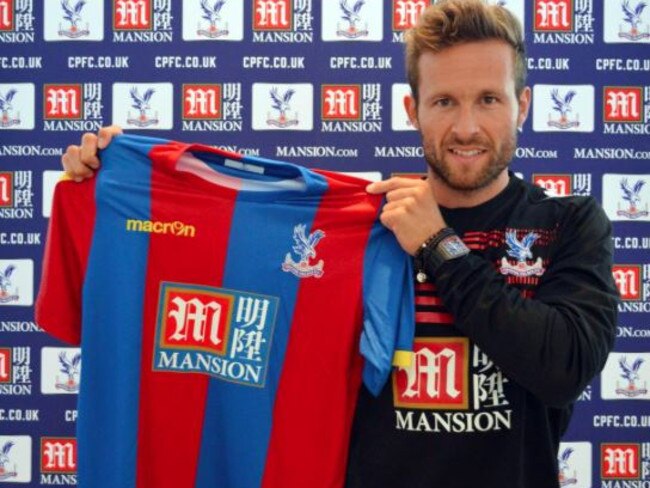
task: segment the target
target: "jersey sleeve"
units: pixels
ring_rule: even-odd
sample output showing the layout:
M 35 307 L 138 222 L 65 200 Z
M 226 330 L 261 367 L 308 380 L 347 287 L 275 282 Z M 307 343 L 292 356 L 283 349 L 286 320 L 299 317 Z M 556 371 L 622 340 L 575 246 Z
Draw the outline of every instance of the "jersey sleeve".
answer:
M 533 298 L 523 297 L 518 289 L 507 285 L 491 263 L 482 257 L 470 254 L 462 258 L 444 263 L 438 270 L 426 270 L 434 279 L 445 304 L 454 315 L 457 327 L 481 348 L 508 376 L 549 406 L 562 407 L 574 401 L 604 365 L 614 341 L 616 324 L 618 295 L 612 276 L 612 258 L 611 225 L 602 210 L 592 198 L 570 205 L 560 229 L 561 235 L 549 266 L 543 276 Z
M 379 394 L 389 376 L 392 364 L 407 366 L 411 356 L 415 324 L 414 317 L 414 290 L 412 274 L 412 265 L 410 256 L 401 249 L 393 234 L 377 222 L 372 228 L 364 262 L 363 291 L 364 310 L 363 329 L 361 336 L 360 350 L 365 359 L 363 374 L 363 380 L 366 386 L 375 396 Z
M 82 288 L 94 224 L 95 213 L 94 190 L 96 178 L 92 178 L 81 183 L 76 183 L 65 178 L 56 184 L 44 255 L 40 286 L 35 307 L 35 319 L 38 325 L 51 335 L 67 343 L 78 345 L 81 339 Z

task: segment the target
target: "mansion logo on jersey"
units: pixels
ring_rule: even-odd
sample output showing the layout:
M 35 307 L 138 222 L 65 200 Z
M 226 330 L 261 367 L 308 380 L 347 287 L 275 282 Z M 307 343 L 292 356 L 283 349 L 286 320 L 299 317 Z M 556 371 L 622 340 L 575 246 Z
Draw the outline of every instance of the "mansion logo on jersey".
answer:
M 276 84 L 254 83 L 252 87 L 252 130 L 286 130 L 309 131 L 313 130 L 313 84 Z
M 171 0 L 113 0 L 113 42 L 121 42 L 128 43 L 137 42 L 152 43 L 173 42 L 171 6 Z
M 0 83 L 0 130 L 33 130 L 35 125 L 35 88 L 33 84 L 29 83 L 8 83 L 4 84 Z
M 29 436 L 8 436 L 0 435 L 0 481 L 7 483 L 28 483 L 32 481 L 32 465 L 31 461 L 32 447 L 32 438 Z
M 81 375 L 81 352 L 80 348 L 43 347 L 41 351 L 41 394 L 77 394 L 79 391 Z
M 508 381 L 490 359 L 475 346 L 470 350 L 469 339 L 462 337 L 446 337 L 442 338 L 416 338 L 413 347 L 413 360 L 410 366 L 397 369 L 393 372 L 393 400 L 395 408 L 396 428 L 413 432 L 434 433 L 443 431 L 455 433 L 497 431 L 511 428 L 511 410 L 506 408 L 509 404 L 504 391 L 504 385 Z
M 40 466 L 41 476 L 40 481 L 41 485 L 77 485 L 76 475 L 77 467 L 77 439 L 64 437 L 42 437 L 40 440 Z
M 621 134 L 650 135 L 650 86 L 643 87 L 639 86 L 633 87 L 609 86 L 603 88 L 603 112 L 604 134 Z
M 650 302 L 648 301 L 650 297 L 650 264 L 614 264 L 612 267 L 613 276 L 620 295 L 621 301 L 618 305 L 619 312 L 650 312 Z
M 648 388 L 650 381 L 650 353 L 641 353 L 627 352 L 623 353 L 615 352 L 611 352 L 601 374 L 601 395 L 604 400 L 650 400 L 650 394 Z
M 561 442 L 558 451 L 558 479 L 560 487 L 583 488 L 591 488 L 592 465 L 591 461 L 592 447 L 590 442 Z
M 257 387 L 264 387 L 271 343 L 279 300 L 275 297 L 221 288 L 165 282 L 161 284 L 153 370 L 184 372 L 199 372 L 229 381 Z
M 35 42 L 34 30 L 33 0 L 0 0 L 0 42 L 14 44 Z
M 242 131 L 243 126 L 242 122 L 241 83 L 225 83 L 223 84 L 184 84 L 182 90 L 182 131 Z
M 183 12 L 183 40 L 189 41 L 208 40 L 239 41 L 243 40 L 244 7 L 242 0 L 194 0 L 182 2 Z
M 586 196 L 591 195 L 591 174 L 584 173 L 582 174 L 532 174 L 532 182 L 546 190 L 546 194 L 552 197 L 561 197 L 575 195 L 579 195 Z
M 88 2 L 81 0 L 62 0 L 58 2 L 44 2 L 44 41 L 72 41 L 76 40 L 87 41 L 102 41 L 104 36 L 104 6 L 102 0 Z
M 31 348 L 22 346 L 18 347 L 0 348 L 0 396 L 17 395 L 15 396 L 31 395 L 32 391 L 32 381 Z
M 32 171 L 24 170 L 18 171 L 6 171 L 0 172 L 0 219 L 29 219 L 33 218 L 33 208 Z
M 601 443 L 600 456 L 600 475 L 603 481 L 602 488 L 617 488 L 621 486 L 637 487 L 648 486 L 641 481 L 647 479 L 650 472 L 644 465 L 650 457 L 650 443 Z M 630 481 L 628 485 L 609 480 L 639 480 L 640 484 L 631 484 L 635 481 Z
M 112 113 L 113 123 L 129 129 L 171 130 L 173 126 L 173 85 L 169 83 L 114 83 L 113 88 L 113 100 Z
M 593 14 L 593 0 L 533 0 L 532 4 L 534 9 L 533 20 L 534 42 L 544 44 L 566 44 L 581 45 L 594 43 L 594 28 L 595 20 Z
M 604 41 L 608 43 L 650 43 L 650 10 L 646 1 L 640 0 L 623 0 L 616 2 L 604 1 Z
M 90 131 L 95 132 L 104 125 L 102 113 L 103 106 L 102 99 L 102 88 L 101 83 L 70 84 L 45 84 L 43 88 L 44 112 L 44 131 Z
M 313 27 L 312 0 L 252 0 L 253 20 L 252 26 L 253 30 L 253 42 L 272 43 L 307 43 L 313 41 Z
M 381 41 L 383 37 L 383 0 L 341 0 L 337 2 L 322 2 L 322 40 L 326 42 L 337 41 Z
M 321 132 L 382 132 L 382 121 L 381 88 L 380 84 L 368 83 L 369 84 L 345 85 L 326 84 L 321 86 Z
M 614 174 L 603 174 L 603 191 L 602 206 L 610 220 L 615 221 L 650 221 L 650 184 L 650 175 Z
M 533 85 L 533 130 L 537 132 L 594 132 L 594 85 Z
M 406 31 L 415 26 L 416 23 L 423 10 L 431 3 L 430 0 L 392 0 L 392 10 L 391 14 L 393 35 L 392 42 L 398 42 L 400 43 L 404 41 L 404 35 Z

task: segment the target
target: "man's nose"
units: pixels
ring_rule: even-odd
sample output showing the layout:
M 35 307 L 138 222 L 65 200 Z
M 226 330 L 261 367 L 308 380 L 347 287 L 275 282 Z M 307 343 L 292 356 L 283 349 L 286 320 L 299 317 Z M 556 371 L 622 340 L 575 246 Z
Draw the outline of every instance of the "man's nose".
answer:
M 460 107 L 457 114 L 452 130 L 457 139 L 462 142 L 472 140 L 479 132 L 479 126 L 477 116 L 473 107 Z

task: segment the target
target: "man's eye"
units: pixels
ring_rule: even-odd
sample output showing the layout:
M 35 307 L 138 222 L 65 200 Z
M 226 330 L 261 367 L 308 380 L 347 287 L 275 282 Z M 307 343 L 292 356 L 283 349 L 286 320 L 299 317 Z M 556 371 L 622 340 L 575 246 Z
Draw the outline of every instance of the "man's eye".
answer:
M 485 96 L 484 99 L 484 103 L 488 104 L 492 104 L 496 103 L 497 99 L 496 97 L 492 96 Z
M 449 99 L 445 98 L 442 99 L 440 99 L 436 100 L 434 104 L 437 106 L 444 107 L 450 106 L 451 102 Z

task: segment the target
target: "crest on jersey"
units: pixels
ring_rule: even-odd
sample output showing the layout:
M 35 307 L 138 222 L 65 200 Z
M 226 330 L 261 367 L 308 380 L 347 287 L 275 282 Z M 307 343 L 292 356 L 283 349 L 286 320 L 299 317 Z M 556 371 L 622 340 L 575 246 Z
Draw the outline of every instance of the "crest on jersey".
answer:
M 645 380 L 641 386 L 639 370 L 641 365 L 645 362 L 643 358 L 639 357 L 636 358 L 631 365 L 627 363 L 627 357 L 622 355 L 619 359 L 619 366 L 621 371 L 620 376 L 628 382 L 623 388 L 619 387 L 617 382 L 616 393 L 631 398 L 647 394 L 648 390 L 647 391 Z
M 305 224 L 299 224 L 294 227 L 293 237 L 294 241 L 293 252 L 300 258 L 297 262 L 292 258 L 291 253 L 287 253 L 282 264 L 282 270 L 291 273 L 300 278 L 314 277 L 319 278 L 323 276 L 324 261 L 322 259 L 314 264 L 310 264 L 310 259 L 316 259 L 316 246 L 325 235 L 324 231 L 320 230 L 316 230 L 307 236 Z
M 510 230 L 505 233 L 505 238 L 506 244 L 510 247 L 507 251 L 508 256 L 515 259 L 514 265 L 510 260 L 505 257 L 502 258 L 500 272 L 505 275 L 512 275 L 520 277 L 536 276 L 540 276 L 544 273 L 545 269 L 542 265 L 541 257 L 538 257 L 532 264 L 528 264 L 534 259 L 531 249 L 536 240 L 540 237 L 535 232 L 528 232 L 520 241 L 515 230 Z

